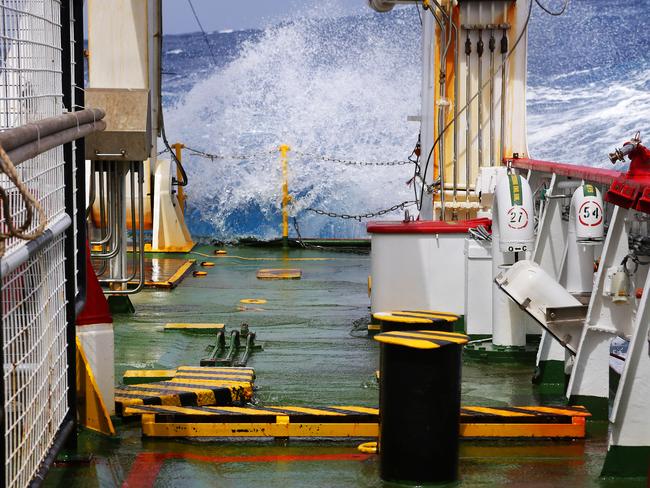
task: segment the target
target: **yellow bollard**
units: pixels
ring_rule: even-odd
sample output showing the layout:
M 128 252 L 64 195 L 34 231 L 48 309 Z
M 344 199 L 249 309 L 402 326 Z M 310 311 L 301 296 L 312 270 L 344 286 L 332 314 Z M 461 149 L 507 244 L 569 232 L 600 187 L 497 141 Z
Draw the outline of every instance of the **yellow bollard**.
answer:
M 182 163 L 182 149 L 186 147 L 181 143 L 175 143 L 170 146 L 175 150 L 175 156 L 179 163 Z M 184 191 L 183 187 L 179 185 L 177 188 L 177 198 L 179 202 L 181 208 L 184 213 L 185 207 L 185 200 Z M 177 167 L 177 179 L 179 182 L 182 176 L 179 169 Z
M 288 154 L 290 147 L 285 144 L 279 147 L 282 168 L 283 182 L 282 190 L 283 194 L 282 203 L 282 233 L 283 247 L 287 249 L 288 245 L 289 226 L 288 221 L 288 204 L 290 203 L 291 199 L 288 188 Z

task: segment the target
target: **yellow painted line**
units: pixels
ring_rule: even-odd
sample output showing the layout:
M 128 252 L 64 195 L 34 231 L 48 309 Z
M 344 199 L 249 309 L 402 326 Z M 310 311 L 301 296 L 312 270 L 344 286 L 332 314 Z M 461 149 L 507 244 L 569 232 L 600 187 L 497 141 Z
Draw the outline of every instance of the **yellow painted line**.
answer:
M 214 267 L 216 264 L 213 262 L 207 261 L 203 261 L 202 263 L 201 261 L 201 266 L 204 267 Z
M 294 413 L 301 413 L 313 415 L 330 416 L 345 416 L 344 413 L 322 410 L 316 408 L 312 408 L 292 406 L 278 406 L 272 405 L 273 408 L 282 410 L 289 414 Z
M 189 407 L 166 405 L 144 405 L 140 406 L 129 406 L 124 409 L 124 416 L 135 415 L 153 414 L 160 413 L 182 415 L 210 415 L 210 412 L 205 412 L 196 407 Z
M 584 438 L 585 434 L 585 426 L 578 424 L 514 424 L 494 423 L 480 424 L 461 424 L 460 429 L 460 433 L 461 437 L 518 438 Z
M 128 370 L 124 373 L 123 377 L 132 378 L 138 378 L 142 377 L 146 378 L 153 377 L 160 377 L 167 376 L 172 377 L 176 374 L 176 370 Z
M 229 388 L 234 387 L 250 388 L 253 382 L 249 381 L 236 379 L 209 379 L 211 378 L 201 379 L 173 378 L 168 382 L 179 384 L 179 383 L 186 384 L 196 385 L 197 388 L 203 388 L 212 387 L 216 388 L 223 387 Z
M 147 415 L 142 418 L 142 429 L 143 435 L 151 437 L 315 437 L 319 438 L 328 437 L 347 438 L 351 437 L 374 438 L 378 437 L 378 425 L 374 423 L 320 423 L 309 424 L 305 423 L 156 423 L 154 415 Z
M 368 414 L 377 415 L 379 414 L 379 409 L 375 408 L 368 407 L 352 406 L 335 406 L 331 408 L 339 408 L 343 410 L 348 410 L 360 413 L 364 413 Z
M 458 317 L 445 314 L 426 313 L 418 312 L 395 311 L 390 313 L 395 315 L 393 316 L 400 317 L 406 316 L 411 317 L 417 317 L 428 318 L 434 320 L 444 320 L 450 322 L 454 322 L 458 320 Z
M 207 276 L 208 273 L 205 271 L 194 271 L 193 274 L 194 277 L 203 277 Z
M 468 341 L 468 337 L 462 334 L 432 330 L 419 330 L 417 331 L 393 331 L 384 333 L 377 337 L 379 337 L 387 335 L 404 336 L 423 339 L 432 340 L 438 339 L 453 342 L 459 344 L 463 344 Z
M 195 264 L 195 260 L 189 260 L 181 266 L 167 281 L 172 286 L 177 282 L 183 278 L 184 276 L 191 268 Z
M 220 323 L 168 323 L 164 326 L 164 330 L 220 330 L 224 328 L 226 324 Z
M 207 374 L 214 373 L 248 373 L 254 375 L 256 371 L 252 368 L 230 367 L 214 367 L 192 366 L 179 366 L 177 369 L 178 372 L 199 372 Z
M 591 417 L 591 415 L 586 409 L 582 410 L 577 410 L 567 409 L 560 407 L 549 407 L 539 406 L 535 407 L 531 406 L 525 407 L 516 407 L 518 408 L 535 412 L 553 414 L 569 416 L 574 417 Z
M 463 407 L 464 410 L 481 413 L 505 417 L 534 417 L 534 414 L 529 414 L 525 413 L 499 409 L 498 408 L 480 407 Z
M 420 324 L 431 324 L 433 320 L 415 317 L 396 317 L 389 313 L 379 312 L 372 315 L 374 319 L 382 321 L 391 322 L 401 323 Z
M 468 343 L 468 338 L 465 336 L 439 335 L 435 333 L 438 331 L 429 331 L 433 334 L 424 334 L 425 331 L 401 332 L 403 331 L 392 331 L 379 334 L 373 337 L 377 341 L 385 344 L 400 345 L 420 349 L 434 349 L 445 346 L 447 344 L 441 344 L 435 341 L 442 341 L 454 343 L 460 345 Z
M 267 303 L 267 300 L 265 299 L 257 299 L 252 298 L 248 299 L 242 299 L 241 298 L 240 303 L 249 304 L 263 304 Z
M 214 410 L 213 414 L 214 413 L 218 414 L 220 410 L 239 414 L 250 415 L 268 415 L 277 416 L 279 412 L 261 409 L 253 409 L 244 407 L 226 406 L 228 407 L 210 406 L 206 407 L 206 409 L 210 410 Z
M 302 275 L 302 271 L 299 269 L 259 269 L 256 275 L 258 279 L 300 279 Z
M 406 339 L 390 337 L 383 337 L 380 335 L 374 337 L 375 340 L 382 343 L 395 345 L 399 345 L 412 348 L 425 350 L 434 349 L 441 347 L 441 346 L 435 343 L 428 340 Z
M 214 253 L 215 255 L 222 256 L 227 255 L 227 251 L 225 250 L 215 250 Z

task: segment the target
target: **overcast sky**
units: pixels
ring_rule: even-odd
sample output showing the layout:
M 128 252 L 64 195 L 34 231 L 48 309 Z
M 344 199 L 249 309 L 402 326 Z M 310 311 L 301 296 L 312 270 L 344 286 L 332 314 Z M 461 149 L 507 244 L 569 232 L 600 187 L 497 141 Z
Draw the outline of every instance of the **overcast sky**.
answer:
M 209 32 L 227 29 L 240 29 L 260 27 L 294 17 L 296 13 L 305 14 L 323 15 L 327 9 L 333 10 L 336 16 L 349 14 L 367 9 L 367 0 L 191 0 L 205 30 Z M 187 0 L 163 0 L 164 33 L 173 34 L 198 31 L 199 29 L 193 16 Z

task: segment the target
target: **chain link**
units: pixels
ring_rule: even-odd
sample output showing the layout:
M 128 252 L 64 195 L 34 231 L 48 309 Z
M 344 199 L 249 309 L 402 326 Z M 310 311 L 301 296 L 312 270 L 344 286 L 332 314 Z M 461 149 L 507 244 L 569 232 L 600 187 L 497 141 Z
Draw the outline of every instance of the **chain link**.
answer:
M 389 208 L 369 213 L 356 215 L 344 214 L 337 214 L 339 213 L 325 211 L 320 209 L 310 208 L 304 210 L 332 218 L 339 218 L 345 220 L 355 220 L 359 222 L 365 219 L 369 219 L 381 216 L 397 210 L 404 209 L 417 203 L 414 201 L 405 201 Z
M 315 158 L 323 161 L 330 162 L 351 166 L 402 166 L 417 163 L 414 161 L 406 160 L 404 161 L 398 160 L 382 162 L 373 162 L 345 159 L 333 157 L 298 151 L 293 151 L 295 155 L 305 157 Z
M 275 149 L 260 153 L 253 153 L 248 155 L 240 154 L 224 155 L 214 154 L 210 153 L 186 146 L 185 145 L 185 149 L 193 155 L 204 158 L 209 159 L 212 161 L 219 160 L 246 160 L 261 159 L 266 157 L 277 152 L 277 150 Z
M 293 154 L 300 157 L 313 158 L 318 160 L 351 166 L 401 166 L 413 164 L 417 164 L 417 161 L 408 160 L 400 161 L 402 160 L 386 161 L 385 162 L 377 161 L 373 162 L 347 159 L 319 155 L 312 153 L 293 150 Z M 254 153 L 248 155 L 242 154 L 236 154 L 226 155 L 210 153 L 186 146 L 185 149 L 193 155 L 212 160 L 210 161 L 221 160 L 249 160 L 265 158 L 272 154 L 276 153 L 278 149 L 273 149 L 266 152 Z M 159 153 L 160 155 L 168 151 L 164 150 Z

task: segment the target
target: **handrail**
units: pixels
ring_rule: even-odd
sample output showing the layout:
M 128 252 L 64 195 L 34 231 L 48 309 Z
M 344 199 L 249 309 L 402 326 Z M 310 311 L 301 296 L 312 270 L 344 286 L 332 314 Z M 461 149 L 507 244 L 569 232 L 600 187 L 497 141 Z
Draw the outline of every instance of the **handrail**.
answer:
M 534 171 L 546 173 L 553 173 L 561 176 L 572 177 L 578 179 L 582 179 L 590 182 L 604 184 L 610 184 L 615 179 L 619 177 L 622 173 L 619 171 L 603 168 L 592 167 L 563 163 L 553 162 L 524 158 L 508 160 L 506 162 L 514 168 Z

